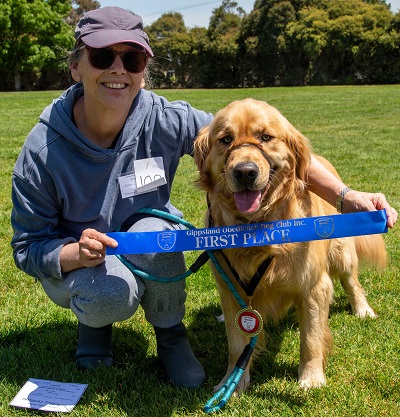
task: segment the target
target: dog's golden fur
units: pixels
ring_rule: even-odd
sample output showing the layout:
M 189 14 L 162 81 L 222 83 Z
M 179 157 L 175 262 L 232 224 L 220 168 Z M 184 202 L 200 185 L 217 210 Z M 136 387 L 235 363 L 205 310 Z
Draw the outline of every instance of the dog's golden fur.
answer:
M 264 102 L 247 99 L 234 102 L 218 112 L 213 122 L 201 131 L 195 143 L 195 161 L 200 174 L 198 185 L 207 192 L 214 226 L 218 226 L 337 214 L 333 207 L 307 189 L 306 174 L 311 158 L 311 152 L 308 140 L 284 118 L 278 110 Z M 272 262 L 255 291 L 251 301 L 252 307 L 260 313 L 264 320 L 270 319 L 277 320 L 292 306 L 296 306 L 300 331 L 300 361 L 298 375 L 300 385 L 305 388 L 322 386 L 326 383 L 324 371 L 332 340 L 328 324 L 329 307 L 333 296 L 333 286 L 331 278 L 338 278 L 346 292 L 354 315 L 361 317 L 375 317 L 375 313 L 369 305 L 357 277 L 359 261 L 364 258 L 381 267 L 385 266 L 387 256 L 384 242 L 381 236 L 371 236 L 224 250 L 224 254 L 243 282 L 249 282 L 262 262 L 269 256 L 273 257 Z M 237 331 L 234 319 L 240 307 L 219 275 L 213 268 L 219 292 L 226 325 L 229 349 L 229 362 L 226 375 L 216 389 L 221 386 L 232 371 L 238 358 L 249 339 Z M 238 387 L 237 393 L 246 388 L 250 381 L 249 364 Z M 248 297 L 232 276 L 232 281 L 244 300 L 248 303 Z M 321 162 L 337 176 L 336 171 L 328 161 L 318 157 Z M 223 268 L 230 274 L 223 258 L 218 256 Z M 261 336 L 258 344 L 260 349 L 264 341 Z

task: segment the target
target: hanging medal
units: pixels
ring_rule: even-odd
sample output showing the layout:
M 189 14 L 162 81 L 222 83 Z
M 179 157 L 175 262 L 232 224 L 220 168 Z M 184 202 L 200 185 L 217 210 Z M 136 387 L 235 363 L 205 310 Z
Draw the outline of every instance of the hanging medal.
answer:
M 261 316 L 259 312 L 255 310 L 251 307 L 251 299 L 248 307 L 241 310 L 236 314 L 235 321 L 236 326 L 239 331 L 240 332 L 245 335 L 251 337 L 258 335 L 261 331 L 263 327 L 263 321 Z

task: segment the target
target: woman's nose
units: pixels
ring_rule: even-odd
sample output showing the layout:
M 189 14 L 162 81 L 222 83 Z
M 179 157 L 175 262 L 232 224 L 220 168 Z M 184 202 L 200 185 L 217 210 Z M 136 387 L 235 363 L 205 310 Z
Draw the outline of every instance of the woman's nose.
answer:
M 120 55 L 117 55 L 110 69 L 111 72 L 121 73 L 125 73 L 126 72 L 122 59 Z

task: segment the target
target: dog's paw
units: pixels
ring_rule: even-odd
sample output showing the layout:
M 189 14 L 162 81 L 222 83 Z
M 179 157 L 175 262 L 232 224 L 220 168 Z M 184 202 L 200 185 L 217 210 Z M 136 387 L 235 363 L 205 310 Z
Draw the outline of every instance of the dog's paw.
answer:
M 356 317 L 361 318 L 374 318 L 374 319 L 378 317 L 377 315 L 371 307 L 367 304 L 366 306 L 359 307 L 355 309 L 354 314 Z
M 302 389 L 307 390 L 313 388 L 320 388 L 326 385 L 326 381 L 324 377 L 321 381 L 321 379 L 307 379 L 299 380 L 299 385 Z
M 312 388 L 320 388 L 326 385 L 326 380 L 325 375 L 322 368 L 316 367 L 306 366 L 303 370 L 299 375 L 299 380 L 298 380 L 300 387 L 306 390 Z

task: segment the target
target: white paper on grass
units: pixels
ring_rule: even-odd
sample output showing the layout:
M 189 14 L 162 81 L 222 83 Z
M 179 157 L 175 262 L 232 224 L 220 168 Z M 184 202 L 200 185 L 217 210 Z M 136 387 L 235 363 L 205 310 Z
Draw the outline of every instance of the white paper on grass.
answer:
M 30 378 L 21 389 L 11 402 L 10 405 L 15 407 L 50 412 L 71 412 L 82 396 L 87 387 L 87 384 L 69 383 L 65 383 L 53 381 Z

